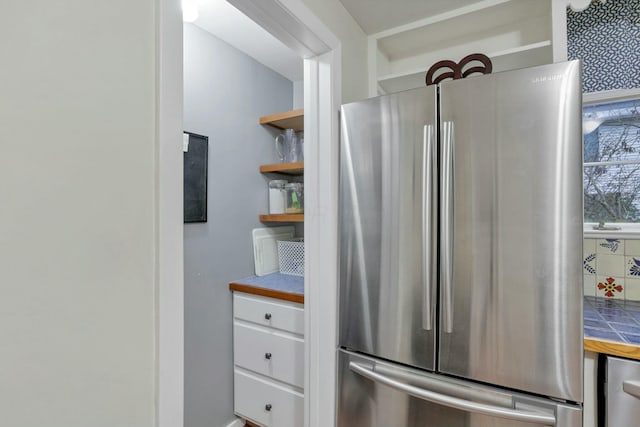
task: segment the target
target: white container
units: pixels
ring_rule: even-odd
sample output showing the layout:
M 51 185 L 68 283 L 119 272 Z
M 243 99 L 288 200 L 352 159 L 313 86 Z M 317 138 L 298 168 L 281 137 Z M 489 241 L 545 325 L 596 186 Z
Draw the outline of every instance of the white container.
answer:
M 281 214 L 285 213 L 286 207 L 286 195 L 285 186 L 288 182 L 285 180 L 273 180 L 269 182 L 269 214 Z
M 278 240 L 277 243 L 278 247 L 279 269 L 280 273 L 299 276 L 304 276 L 304 265 L 305 261 L 304 246 L 304 238 L 293 238 L 295 239 L 283 240 Z

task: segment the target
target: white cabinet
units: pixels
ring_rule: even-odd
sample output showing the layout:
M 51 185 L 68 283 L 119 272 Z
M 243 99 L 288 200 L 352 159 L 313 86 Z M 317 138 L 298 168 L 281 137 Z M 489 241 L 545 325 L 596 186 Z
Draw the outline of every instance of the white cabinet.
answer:
M 298 427 L 304 424 L 304 310 L 301 304 L 253 295 L 234 292 L 234 410 L 237 415 L 263 427 Z
M 240 321 L 244 321 L 269 328 L 276 329 L 291 333 L 300 336 L 304 336 L 304 314 L 303 305 L 265 297 L 234 292 L 234 320 Z
M 291 336 L 267 329 L 236 323 L 234 327 L 234 361 L 235 365 L 300 388 L 304 388 L 304 370 L 302 364 L 304 357 L 304 342 L 302 338 Z
M 586 350 L 584 360 L 584 395 L 583 418 L 583 427 L 596 427 L 597 415 L 597 384 L 598 354 Z
M 304 397 L 302 392 L 287 387 L 245 370 L 236 368 L 234 374 L 234 381 L 235 385 L 234 396 L 235 413 L 239 416 L 252 422 L 267 427 L 299 427 L 304 425 Z

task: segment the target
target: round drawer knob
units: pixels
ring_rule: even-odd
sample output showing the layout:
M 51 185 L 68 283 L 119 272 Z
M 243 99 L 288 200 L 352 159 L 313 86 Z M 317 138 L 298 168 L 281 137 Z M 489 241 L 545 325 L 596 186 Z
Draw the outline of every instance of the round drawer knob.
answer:
M 266 320 L 270 320 L 272 316 L 271 313 L 265 313 L 265 316 L 264 316 Z
M 270 353 L 265 353 L 265 358 L 269 360 L 272 358 L 272 354 Z
M 272 405 L 270 404 L 266 404 L 265 406 L 265 410 L 267 411 L 271 411 L 272 407 Z

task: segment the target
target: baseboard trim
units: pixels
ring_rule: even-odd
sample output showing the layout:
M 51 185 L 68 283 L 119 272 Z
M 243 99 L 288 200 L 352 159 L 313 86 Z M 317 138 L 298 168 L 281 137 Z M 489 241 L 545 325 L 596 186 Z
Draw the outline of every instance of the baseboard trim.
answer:
M 226 426 L 224 427 L 244 427 L 245 425 L 245 424 L 244 420 L 238 418 Z

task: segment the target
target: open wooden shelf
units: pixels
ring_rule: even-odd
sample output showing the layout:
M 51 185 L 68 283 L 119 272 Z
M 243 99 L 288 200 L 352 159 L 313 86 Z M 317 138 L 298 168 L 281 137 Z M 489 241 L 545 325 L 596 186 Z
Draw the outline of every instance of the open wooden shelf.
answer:
M 304 174 L 304 162 L 295 162 L 293 163 L 284 163 L 264 165 L 260 165 L 260 173 L 281 173 L 291 175 L 300 175 Z
M 260 117 L 259 122 L 261 124 L 265 124 L 273 126 L 280 129 L 293 129 L 296 131 L 304 131 L 304 110 L 302 109 L 274 114 L 268 116 Z
M 299 109 L 275 114 L 259 118 L 259 124 L 268 125 L 281 129 L 293 129 L 296 131 L 304 131 L 304 109 Z M 304 162 L 296 162 L 294 163 L 287 163 L 260 165 L 260 173 L 281 173 L 291 175 L 304 175 Z M 274 222 L 281 223 L 304 222 L 304 214 L 267 214 L 259 216 L 260 221 L 267 223 Z
M 264 215 L 260 215 L 259 218 L 261 222 L 304 222 L 304 214 L 268 214 Z

